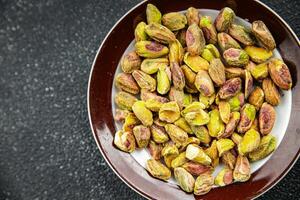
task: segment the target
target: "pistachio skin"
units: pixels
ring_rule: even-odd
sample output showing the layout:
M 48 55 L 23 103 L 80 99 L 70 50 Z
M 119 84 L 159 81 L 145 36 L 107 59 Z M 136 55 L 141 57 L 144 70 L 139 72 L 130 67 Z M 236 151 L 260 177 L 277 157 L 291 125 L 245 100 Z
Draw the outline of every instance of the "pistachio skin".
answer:
M 235 168 L 233 172 L 233 177 L 235 181 L 240 182 L 245 182 L 249 180 L 251 175 L 250 166 L 250 164 L 247 158 L 247 157 L 239 155 L 237 159 Z
M 141 22 L 139 23 L 138 23 L 135 29 L 134 36 L 135 34 L 135 40 L 136 42 L 140 41 L 144 41 L 148 40 L 148 36 L 145 31 L 145 28 L 147 24 L 145 22 Z
M 199 70 L 195 78 L 195 83 L 194 83 L 199 92 L 201 93 L 205 96 L 210 96 L 214 94 L 215 92 L 213 83 L 207 71 L 203 70 Z
M 197 24 L 193 24 L 189 26 L 186 33 L 186 39 L 187 51 L 192 55 L 199 55 L 203 52 L 205 45 L 205 39 L 202 31 Z
M 217 175 L 214 182 L 215 184 L 215 185 L 223 187 L 224 186 L 231 184 L 233 181 L 233 173 L 231 169 L 227 168 L 223 168 Z
M 221 60 L 219 59 L 212 59 L 208 70 L 210 76 L 213 81 L 217 86 L 221 86 L 225 83 L 226 79 L 225 74 L 225 68 Z
M 277 144 L 276 144 L 277 142 L 275 137 L 269 134 L 269 135 L 262 137 L 261 141 L 257 149 L 249 153 L 249 156 L 248 156 L 251 162 L 252 162 L 263 159 L 264 158 L 271 154 L 275 149 Z
M 255 39 L 254 39 L 252 34 L 251 34 L 250 30 L 248 30 L 244 27 L 240 25 L 234 24 L 232 24 L 228 31 L 231 36 L 238 41 L 244 45 L 248 46 L 250 45 L 254 45 L 255 43 Z
M 197 24 L 199 24 L 200 20 L 199 12 L 198 9 L 197 9 L 193 7 L 189 7 L 187 10 L 186 15 L 188 25 L 190 25 L 194 23 Z
M 214 179 L 210 172 L 209 172 L 202 174 L 198 176 L 195 182 L 194 193 L 196 195 L 202 195 L 206 194 L 211 190 L 214 183 Z
M 256 110 L 259 110 L 261 107 L 264 101 L 264 91 L 260 88 L 262 87 L 257 86 L 251 93 L 249 97 L 248 98 L 248 102 L 251 104 L 255 106 Z
M 171 176 L 171 171 L 164 165 L 158 161 L 154 159 L 149 159 L 146 164 L 146 168 L 149 173 L 154 177 L 163 180 L 168 180 Z
M 151 140 L 149 143 L 148 147 L 151 157 L 156 160 L 160 160 L 161 158 L 162 145 L 160 144 L 158 144 Z
M 220 32 L 222 33 L 218 33 L 217 37 L 218 39 L 218 44 L 220 48 L 223 52 L 228 49 L 230 48 L 241 49 L 241 47 L 238 42 L 234 39 L 228 34 L 224 32 Z
M 137 101 L 137 98 L 131 94 L 126 92 L 121 91 L 116 94 L 114 99 L 117 106 L 122 109 L 129 110 L 131 111 L 132 109 L 133 104 Z
M 262 21 L 258 20 L 253 22 L 252 23 L 252 31 L 255 37 L 261 46 L 269 50 L 272 50 L 276 48 L 276 44 L 274 39 L 272 35 L 266 25 Z
M 145 126 L 141 125 L 140 125 L 133 127 L 133 133 L 136 141 L 139 148 L 143 148 L 147 147 L 150 140 L 151 133 L 149 128 Z
M 140 91 L 140 89 L 138 85 L 131 74 L 125 73 L 121 73 L 117 75 L 115 79 L 115 84 L 117 88 L 126 92 L 133 94 L 138 94 Z
M 159 23 L 160 25 L 161 21 L 161 17 L 162 17 L 161 13 L 155 5 L 151 4 L 147 4 L 146 13 L 147 22 L 148 24 L 153 23 Z
M 132 75 L 135 80 L 139 86 L 140 88 L 148 90 L 151 92 L 155 91 L 156 87 L 156 80 L 149 75 L 144 72 L 140 70 L 134 70 L 132 73 Z
M 148 41 L 138 41 L 140 42 L 136 42 L 135 46 L 136 50 L 136 52 L 139 56 L 147 58 L 158 58 L 163 56 L 169 53 L 169 49 L 167 47 L 156 42 Z
M 262 135 L 266 135 L 270 133 L 275 123 L 276 116 L 276 112 L 274 108 L 274 107 L 267 103 L 263 103 L 260 109 L 259 114 L 259 128 L 260 132 Z
M 116 132 L 114 138 L 114 144 L 121 150 L 125 152 L 129 152 L 130 153 L 134 151 L 136 146 L 135 143 L 135 139 L 132 133 L 130 132 L 124 132 L 121 130 L 120 130 Z
M 182 190 L 184 190 L 186 192 L 192 192 L 194 188 L 195 182 L 195 180 L 193 176 L 187 171 L 184 168 L 180 167 L 179 167 L 174 169 L 174 174 L 175 178 L 177 181 Z
M 208 16 L 204 16 L 202 17 L 201 18 L 200 23 L 199 25 L 203 32 L 205 38 L 207 42 L 207 43 L 212 44 L 216 44 L 217 42 L 217 32 L 215 27 L 213 23 L 212 22 L 211 18 Z
M 151 126 L 153 123 L 153 117 L 152 112 L 148 109 L 146 108 L 145 103 L 146 102 L 141 101 L 137 101 L 133 104 L 132 109 L 137 118 L 141 121 L 143 125 L 147 126 Z
M 169 60 L 166 58 L 156 58 L 152 59 L 150 58 L 146 58 L 148 59 L 144 59 L 141 64 L 141 70 L 146 73 L 149 74 L 155 74 L 161 66 L 162 67 L 167 67 L 169 64 Z
M 228 80 L 223 84 L 218 93 L 220 98 L 222 99 L 226 99 L 235 96 L 239 91 L 240 93 L 242 81 L 241 78 L 233 78 Z
M 255 118 L 256 114 L 256 110 L 254 106 L 248 103 L 246 103 L 242 108 L 240 113 L 241 113 L 240 121 L 237 127 L 237 131 L 240 133 L 244 133 L 250 129 L 253 122 Z
M 269 73 L 271 77 L 271 78 L 276 85 L 280 88 L 284 90 L 288 90 L 291 89 L 292 85 L 292 80 L 291 75 L 289 69 L 285 63 L 281 60 L 276 58 L 272 58 L 268 64 Z
M 178 12 L 169 12 L 171 13 L 167 13 L 162 16 L 162 24 L 168 28 L 168 29 L 172 31 L 176 31 L 184 28 L 187 23 L 187 20 L 186 16 Z
M 173 32 L 166 27 L 160 24 L 156 23 L 150 23 L 145 27 L 145 31 L 147 34 L 149 36 L 154 40 L 161 43 L 168 44 L 175 41 L 176 39 L 176 37 Z
M 247 53 L 244 50 L 235 48 L 229 48 L 223 52 L 223 56 L 226 62 L 230 65 L 238 67 L 242 67 L 247 65 L 249 61 L 249 57 Z
M 215 20 L 215 24 L 214 22 L 217 31 L 220 32 L 226 32 L 231 25 L 234 19 L 235 15 L 234 11 L 230 8 L 228 7 L 224 7 L 219 13 Z
M 274 83 L 271 79 L 267 78 L 265 78 L 262 83 L 262 88 L 264 92 L 265 96 L 265 101 L 274 106 L 280 105 L 278 104 L 281 102 L 281 98 L 278 90 Z
M 238 150 L 240 155 L 245 155 L 253 151 L 258 148 L 258 147 L 260 143 L 260 136 L 259 132 L 255 131 L 254 129 L 250 129 L 250 130 L 246 132 L 238 146 Z

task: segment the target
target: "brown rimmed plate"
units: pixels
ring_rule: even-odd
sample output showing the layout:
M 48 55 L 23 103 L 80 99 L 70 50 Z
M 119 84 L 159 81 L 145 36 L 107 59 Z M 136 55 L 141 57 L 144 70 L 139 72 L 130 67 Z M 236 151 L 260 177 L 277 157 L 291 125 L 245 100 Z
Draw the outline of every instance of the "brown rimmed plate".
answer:
M 268 190 L 284 177 L 299 157 L 300 149 L 300 123 L 298 122 L 300 118 L 300 87 L 297 81 L 300 77 L 298 70 L 300 66 L 300 42 L 289 26 L 275 12 L 259 1 L 247 0 L 184 0 L 148 0 L 140 3 L 132 9 L 120 19 L 107 35 L 100 47 L 96 56 L 91 70 L 88 89 L 88 100 L 87 100 L 90 124 L 96 142 L 102 155 L 115 173 L 130 187 L 143 196 L 150 199 L 218 199 L 222 198 L 223 200 L 248 199 L 256 198 Z M 262 167 L 254 173 L 249 181 L 244 183 L 237 183 L 224 187 L 211 190 L 207 195 L 201 196 L 194 196 L 183 192 L 175 185 L 152 178 L 142 166 L 129 154 L 120 151 L 113 146 L 113 136 L 116 131 L 112 111 L 112 104 L 111 99 L 114 74 L 120 59 L 127 47 L 134 38 L 134 29 L 137 23 L 145 19 L 145 10 L 148 2 L 155 4 L 163 13 L 185 10 L 192 6 L 201 9 L 203 8 L 219 10 L 225 6 L 229 6 L 235 11 L 237 16 L 250 21 L 259 20 L 264 21 L 272 33 L 276 41 L 278 49 L 282 57 L 290 69 L 293 79 L 292 100 L 292 110 L 287 130 L 281 143 L 268 162 Z

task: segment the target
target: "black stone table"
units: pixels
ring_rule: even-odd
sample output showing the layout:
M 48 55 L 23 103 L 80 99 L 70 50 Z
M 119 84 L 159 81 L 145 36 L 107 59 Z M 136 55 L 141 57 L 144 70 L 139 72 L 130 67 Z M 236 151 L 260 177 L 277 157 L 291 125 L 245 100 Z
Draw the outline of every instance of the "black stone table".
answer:
M 135 0 L 44 0 L 37 1 L 31 0 L 0 0 L 0 199 L 24 199 L 28 200 L 37 199 L 102 199 L 106 200 L 117 199 L 143 199 L 120 180 L 107 165 L 98 150 L 91 133 L 89 125 L 86 104 L 86 95 L 89 73 L 91 65 L 100 43 L 117 20 L 139 1 Z M 260 198 L 262 199 L 300 199 L 300 162 L 298 162 L 286 177 L 276 186 Z M 300 0 L 263 0 L 267 4 L 280 14 L 300 36 Z

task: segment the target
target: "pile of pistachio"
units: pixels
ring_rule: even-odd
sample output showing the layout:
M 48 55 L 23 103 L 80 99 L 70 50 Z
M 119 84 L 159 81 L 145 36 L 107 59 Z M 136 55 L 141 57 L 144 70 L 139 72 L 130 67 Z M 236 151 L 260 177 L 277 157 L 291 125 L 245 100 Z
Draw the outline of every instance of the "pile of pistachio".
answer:
M 281 97 L 279 90 L 289 90 L 292 85 L 292 79 L 288 68 L 282 60 L 272 57 L 276 45 L 273 37 L 263 21 L 253 21 L 251 31 L 238 24 L 234 24 L 235 14 L 233 10 L 227 7 L 221 10 L 213 23 L 209 16 L 201 16 L 198 9 L 191 7 L 184 13 L 174 12 L 163 14 L 152 4 L 148 4 L 146 10 L 147 24 L 141 21 L 135 28 L 135 50 L 123 56 L 120 63 L 123 71 L 115 77 L 115 85 L 119 90 L 115 96 L 115 102 L 118 107 L 115 114 L 115 120 L 124 123 L 122 130 L 117 131 L 114 138 L 114 143 L 121 151 L 132 152 L 137 148 L 148 148 L 152 157 L 146 164 L 147 171 L 154 177 L 163 180 L 168 180 L 173 170 L 174 176 L 182 190 L 199 195 L 203 195 L 210 191 L 213 185 L 223 186 L 236 182 L 246 182 L 250 177 L 250 163 L 264 158 L 274 151 L 276 144 L 276 138 L 270 134 L 275 122 L 276 114 L 274 107 L 280 103 Z M 216 177 L 212 176 L 214 169 L 220 162 L 225 166 Z

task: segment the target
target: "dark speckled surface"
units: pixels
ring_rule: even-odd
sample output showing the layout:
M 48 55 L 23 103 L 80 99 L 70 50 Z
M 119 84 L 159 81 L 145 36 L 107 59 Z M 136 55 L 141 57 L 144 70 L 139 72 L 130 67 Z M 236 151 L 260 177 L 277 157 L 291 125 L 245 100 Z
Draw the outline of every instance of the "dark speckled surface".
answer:
M 92 136 L 89 125 L 86 106 L 86 92 L 90 68 L 95 55 L 102 40 L 116 21 L 132 7 L 140 1 L 136 0 L 102 0 L 98 1 L 86 0 L 67 0 L 63 1 L 53 0 L 33 1 L 0 0 L 0 199 L 130 199 L 143 199 L 123 183 L 113 172 L 104 161 L 99 152 Z M 300 181 L 300 164 L 299 160 L 286 177 L 276 186 L 260 198 L 262 199 L 299 199 Z M 296 0 L 263 0 L 267 4 L 280 14 L 290 25 L 299 37 L 300 33 L 300 2 Z

